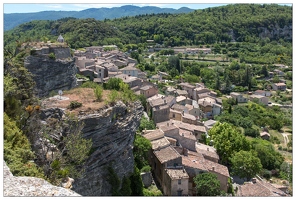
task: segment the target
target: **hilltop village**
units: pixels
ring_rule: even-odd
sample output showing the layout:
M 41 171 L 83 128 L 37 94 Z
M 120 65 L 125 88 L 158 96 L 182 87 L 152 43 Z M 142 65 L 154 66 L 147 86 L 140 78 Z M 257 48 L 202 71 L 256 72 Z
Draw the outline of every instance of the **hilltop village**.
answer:
M 145 186 L 149 186 L 154 182 L 162 188 L 163 195 L 172 196 L 189 196 L 196 195 L 195 185 L 193 178 L 197 175 L 206 172 L 216 174 L 220 183 L 220 189 L 227 192 L 229 185 L 233 182 L 227 167 L 219 163 L 219 157 L 214 147 L 203 144 L 203 140 L 209 137 L 207 133 L 215 124 L 214 116 L 220 115 L 223 110 L 222 99 L 218 97 L 216 92 L 207 88 L 203 83 L 190 84 L 182 81 L 175 87 L 168 86 L 165 90 L 165 94 L 160 94 L 157 83 L 166 83 L 168 74 L 160 71 L 155 75 L 149 78 L 146 73 L 137 68 L 137 61 L 117 49 L 115 45 L 99 46 L 85 47 L 84 50 L 75 50 L 73 54 L 78 74 L 94 82 L 100 84 L 107 82 L 112 77 L 122 79 L 124 83 L 128 84 L 131 90 L 146 97 L 147 103 L 145 112 L 148 119 L 153 121 L 156 126 L 156 130 L 143 130 L 141 135 L 151 141 L 152 148 L 149 154 L 149 161 L 154 180 L 152 181 L 152 176 L 148 176 L 143 174 L 142 178 Z M 257 195 L 251 190 L 259 190 L 264 192 L 266 196 L 285 196 L 286 187 L 280 189 L 273 185 L 264 181 L 258 177 L 254 177 L 251 183 L 246 185 L 237 185 L 235 189 L 238 196 L 242 196 Z M 233 92 L 226 98 L 232 98 L 239 103 L 245 103 L 250 100 L 255 100 L 267 106 L 269 102 L 270 91 L 257 90 L 253 93 L 244 94 L 244 93 Z M 192 54 L 196 54 L 200 50 L 211 54 L 211 49 L 200 49 L 184 48 L 183 50 L 175 49 L 176 54 L 181 51 Z M 285 91 L 286 89 L 285 80 L 274 85 L 269 89 Z M 270 135 L 266 132 L 259 133 L 263 139 L 269 139 Z M 283 76 L 283 72 L 277 70 L 268 73 L 272 77 L 275 72 L 280 76 Z M 78 86 L 85 82 L 85 78 L 77 79 Z M 38 51 L 45 54 L 46 47 L 42 47 Z M 64 43 L 61 34 L 57 42 Z

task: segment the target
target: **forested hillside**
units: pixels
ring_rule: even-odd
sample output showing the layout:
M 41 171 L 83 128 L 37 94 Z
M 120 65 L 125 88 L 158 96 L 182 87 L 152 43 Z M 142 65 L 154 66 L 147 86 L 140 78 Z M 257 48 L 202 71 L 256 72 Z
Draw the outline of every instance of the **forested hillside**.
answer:
M 48 39 L 55 40 L 58 35 L 62 34 L 71 47 L 76 48 L 93 45 L 116 44 L 142 43 L 149 39 L 154 39 L 156 43 L 163 44 L 167 46 L 194 45 L 203 44 L 213 44 L 217 42 L 228 42 L 232 41 L 241 42 L 257 42 L 267 37 L 271 40 L 281 40 L 292 42 L 292 7 L 276 5 L 243 4 L 237 4 L 199 10 L 186 14 L 162 14 L 140 15 L 133 17 L 124 17 L 119 19 L 99 21 L 92 19 L 81 19 L 65 18 L 61 20 L 53 21 L 35 21 L 23 24 L 10 31 L 6 31 L 4 37 L 5 45 L 15 41 L 38 40 Z M 269 35 L 263 34 L 267 32 L 271 33 Z M 276 32 L 279 28 L 281 31 Z
M 33 13 L 16 13 L 4 14 L 4 30 L 9 30 L 23 23 L 29 22 L 33 20 L 57 20 L 63 18 L 69 17 L 73 17 L 81 19 L 89 18 L 93 18 L 97 20 L 104 20 L 105 18 L 110 19 L 118 18 L 126 16 L 133 16 L 142 14 L 161 13 L 189 13 L 195 10 L 184 7 L 179 9 L 165 8 L 161 8 L 153 6 L 147 6 L 141 7 L 129 5 L 124 6 L 109 8 L 92 8 L 80 11 L 45 11 Z

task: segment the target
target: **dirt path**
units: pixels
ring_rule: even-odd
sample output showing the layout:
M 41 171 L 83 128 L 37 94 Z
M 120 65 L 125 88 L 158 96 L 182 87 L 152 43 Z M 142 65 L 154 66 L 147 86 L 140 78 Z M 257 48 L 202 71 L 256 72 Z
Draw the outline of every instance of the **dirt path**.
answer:
M 283 132 L 285 133 L 280 133 L 283 135 L 285 144 L 287 147 L 287 145 L 289 141 L 288 135 L 291 135 L 291 133 L 287 133 Z

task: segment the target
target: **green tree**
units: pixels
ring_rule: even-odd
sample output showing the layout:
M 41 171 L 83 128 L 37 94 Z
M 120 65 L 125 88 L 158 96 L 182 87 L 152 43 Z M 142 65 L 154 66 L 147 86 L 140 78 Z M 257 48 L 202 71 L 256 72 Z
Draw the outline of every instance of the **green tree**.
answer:
M 149 165 L 148 159 L 148 155 L 149 151 L 152 147 L 151 142 L 147 139 L 143 137 L 138 134 L 136 134 L 133 151 L 134 155 L 135 164 L 138 169 L 141 169 L 146 166 Z
M 4 160 L 10 169 L 11 173 L 15 176 L 30 176 L 34 177 L 45 178 L 41 168 L 39 168 L 34 162 L 30 162 L 35 159 L 34 152 L 31 151 L 31 147 L 30 143 L 28 139 L 18 127 L 17 127 L 15 122 L 4 112 L 4 137 L 3 135 L 4 141 Z
M 104 89 L 112 90 L 116 90 L 119 91 L 120 89 L 120 83 L 123 83 L 122 79 L 118 78 L 115 78 L 113 77 L 109 79 L 108 82 L 103 85 Z
M 148 120 L 146 117 L 142 116 L 141 119 L 139 127 L 139 131 L 142 132 L 142 130 L 148 129 L 146 130 L 151 130 L 155 129 L 155 126 L 153 121 L 152 120 Z
M 193 180 L 196 185 L 196 192 L 197 196 L 216 196 L 220 195 L 221 191 L 220 190 L 220 182 L 217 177 L 217 175 L 210 173 L 200 173 L 202 174 L 198 174 L 195 178 L 194 176 Z
M 230 163 L 230 159 L 234 156 L 235 153 L 241 150 L 245 150 L 246 151 L 250 150 L 250 145 L 245 136 L 238 131 L 234 126 L 228 123 L 223 123 L 217 122 L 212 129 L 209 130 L 209 134 L 211 138 L 214 142 L 214 146 L 216 149 L 222 163 L 226 165 Z
M 98 86 L 100 85 L 96 86 L 96 88 L 94 90 L 95 95 L 97 100 L 100 101 L 102 101 L 103 94 L 103 90 L 102 86 Z
M 130 179 L 124 176 L 122 181 L 122 185 L 120 191 L 121 196 L 131 196 L 132 192 L 131 187 L 131 183 Z
M 132 191 L 131 196 L 142 196 L 144 195 L 143 191 L 144 187 L 142 181 L 141 174 L 140 176 L 140 171 L 135 165 L 134 169 L 134 173 L 130 176 L 131 188 Z
M 260 160 L 257 156 L 257 153 L 254 151 L 239 151 L 238 153 L 237 151 L 231 159 L 232 167 L 233 172 L 241 178 L 247 178 L 248 181 L 262 170 L 262 165 Z
M 168 65 L 169 69 L 174 69 L 178 70 L 179 74 L 181 70 L 180 67 L 180 61 L 178 57 L 176 56 L 169 56 L 168 61 Z
M 275 169 L 279 169 L 284 160 L 284 157 L 277 151 L 275 149 L 273 145 L 273 144 L 268 141 L 264 140 L 260 138 L 255 138 L 251 140 L 252 149 L 253 149 L 257 152 L 258 158 L 259 158 L 264 169 L 272 170 Z

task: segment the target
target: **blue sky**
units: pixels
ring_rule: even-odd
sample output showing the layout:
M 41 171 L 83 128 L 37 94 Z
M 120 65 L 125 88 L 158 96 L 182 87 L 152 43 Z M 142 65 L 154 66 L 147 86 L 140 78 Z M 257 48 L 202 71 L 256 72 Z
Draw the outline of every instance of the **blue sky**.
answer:
M 231 3 L 250 3 L 252 2 L 236 1 L 234 2 L 226 0 L 224 1 L 207 1 L 210 3 L 205 4 L 205 1 L 193 1 L 197 3 L 193 4 L 192 5 L 192 1 L 188 1 L 184 0 L 181 4 L 180 1 L 170 0 L 152 0 L 146 1 L 140 0 L 134 1 L 136 0 L 123 1 L 105 0 L 95 1 L 85 0 L 86 4 L 81 1 L 76 2 L 75 0 L 69 1 L 61 1 L 51 0 L 50 4 L 46 3 L 40 3 L 40 1 L 29 1 L 27 4 L 26 1 L 20 1 L 22 2 L 12 0 L 10 1 L 4 0 L 3 7 L 3 13 L 24 13 L 46 11 L 52 10 L 59 11 L 78 11 L 90 8 L 94 8 L 107 7 L 109 8 L 114 7 L 119 7 L 123 5 L 134 5 L 142 7 L 143 6 L 154 6 L 166 8 L 173 8 L 177 9 L 181 7 L 187 7 L 193 9 L 202 9 L 210 7 L 222 6 Z M 273 3 L 273 1 L 260 1 L 257 3 Z

